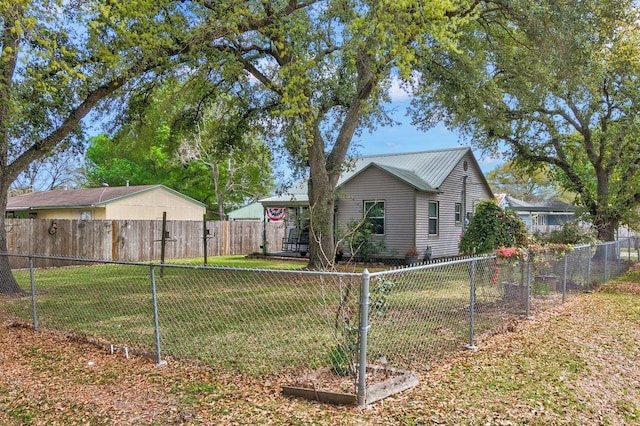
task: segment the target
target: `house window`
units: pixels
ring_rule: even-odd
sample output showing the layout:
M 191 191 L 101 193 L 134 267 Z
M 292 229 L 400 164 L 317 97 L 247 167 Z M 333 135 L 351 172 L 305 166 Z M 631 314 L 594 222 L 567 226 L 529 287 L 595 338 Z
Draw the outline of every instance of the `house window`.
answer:
M 456 224 L 459 224 L 461 221 L 462 213 L 461 215 L 462 207 L 461 203 L 455 203 L 454 212 L 454 219 Z
M 428 223 L 429 221 L 428 229 L 429 235 L 438 235 L 439 219 L 439 203 L 431 201 L 429 203 L 429 214 Z
M 385 230 L 385 207 L 384 202 L 380 201 L 364 201 L 364 216 L 369 222 L 372 226 L 371 229 L 372 233 L 380 235 L 384 234 Z
M 91 220 L 91 212 L 89 211 L 81 211 L 80 214 L 80 220 Z

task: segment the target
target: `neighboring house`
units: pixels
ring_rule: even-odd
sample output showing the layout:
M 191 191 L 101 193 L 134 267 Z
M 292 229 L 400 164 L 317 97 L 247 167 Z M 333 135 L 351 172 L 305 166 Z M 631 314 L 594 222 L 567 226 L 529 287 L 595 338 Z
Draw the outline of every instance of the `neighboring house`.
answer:
M 574 219 L 576 207 L 560 201 L 536 202 L 532 203 L 517 199 L 506 194 L 497 194 L 496 201 L 501 208 L 514 211 L 524 222 L 531 232 L 540 232 L 544 233 L 549 232 L 560 227 L 569 220 Z
M 494 198 L 491 190 L 471 150 L 462 147 L 451 149 L 360 157 L 352 160 L 338 182 L 335 205 L 335 227 L 337 236 L 351 223 L 362 221 L 364 217 L 373 224 L 374 238 L 384 243 L 385 249 L 379 254 L 384 257 L 402 258 L 407 250 L 413 247 L 417 248 L 421 257 L 448 257 L 459 255 L 459 242 L 466 223 L 480 201 Z M 302 235 L 300 230 L 305 228 L 309 208 L 305 182 L 294 187 L 289 193 L 260 200 L 265 208 L 286 208 L 285 219 L 292 235 Z M 283 250 L 291 248 L 283 243 Z
M 228 213 L 227 216 L 230 221 L 264 221 L 266 218 L 265 214 L 265 210 L 263 206 L 260 202 L 255 202 L 234 210 Z
M 7 217 L 16 217 L 46 219 L 125 220 L 151 220 L 162 219 L 164 211 L 168 220 L 198 220 L 202 221 L 206 210 L 205 204 L 193 199 L 162 185 L 145 185 L 141 186 L 110 187 L 106 186 L 96 188 L 44 191 L 26 194 L 9 198 L 7 206 Z

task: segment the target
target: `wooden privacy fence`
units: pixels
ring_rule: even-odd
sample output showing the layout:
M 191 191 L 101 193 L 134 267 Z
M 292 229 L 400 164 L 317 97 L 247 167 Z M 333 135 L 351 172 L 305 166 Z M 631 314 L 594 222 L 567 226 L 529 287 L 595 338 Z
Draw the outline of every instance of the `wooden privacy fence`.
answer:
M 33 254 L 119 261 L 152 261 L 161 259 L 163 220 L 69 220 L 5 219 L 8 249 L 9 253 Z M 165 259 L 195 258 L 204 256 L 205 223 L 208 231 L 206 239 L 207 245 L 207 256 L 242 254 L 262 252 L 263 238 L 266 237 L 268 253 L 279 251 L 285 231 L 283 222 L 232 221 L 176 221 L 166 220 L 166 230 Z

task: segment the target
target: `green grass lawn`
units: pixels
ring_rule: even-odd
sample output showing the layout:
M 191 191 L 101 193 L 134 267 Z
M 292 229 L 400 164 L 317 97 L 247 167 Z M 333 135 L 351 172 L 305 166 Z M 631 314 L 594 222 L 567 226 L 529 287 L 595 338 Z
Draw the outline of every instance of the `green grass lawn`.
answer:
M 209 264 L 226 268 L 191 267 L 199 260 L 188 260 L 178 266 L 105 264 L 39 269 L 34 273 L 38 327 L 77 333 L 112 344 L 151 354 L 155 353 L 155 343 L 151 272 L 154 272 L 162 356 L 198 359 L 212 365 L 258 374 L 327 366 L 329 351 L 343 340 L 336 327 L 337 313 L 342 300 L 349 294 L 339 322 L 353 330 L 357 330 L 360 274 L 321 275 L 303 270 L 304 262 L 273 259 L 247 259 L 241 256 L 211 257 Z M 391 365 L 406 368 L 425 364 L 470 343 L 469 267 L 466 262 L 413 271 L 393 271 L 378 278 L 374 273 L 370 283 L 371 305 L 368 352 L 374 357 L 384 352 Z M 479 269 L 473 332 L 481 333 L 503 323 L 507 317 L 522 313 L 521 307 L 505 304 L 498 286 L 489 284 Z M 24 298 L 12 301 L 7 308 L 24 321 L 31 321 L 31 299 Z M 13 272 L 23 288 L 29 289 L 30 278 L 27 270 Z M 383 278 L 392 282 L 390 293 L 379 295 L 378 286 Z
M 225 269 L 164 266 L 154 265 L 161 350 L 161 355 L 197 359 L 213 364 L 254 373 L 259 373 L 318 366 L 326 364 L 326 355 L 336 343 L 332 325 L 334 311 L 340 300 L 339 292 L 349 283 L 357 289 L 359 276 L 323 277 L 299 270 L 302 263 L 228 257 L 214 263 L 235 267 Z M 77 266 L 36 270 L 34 275 L 38 324 L 40 328 L 47 328 L 77 333 L 109 343 L 147 353 L 155 353 L 154 320 L 150 265 L 99 264 L 92 266 Z M 31 298 L 13 300 L 6 308 L 25 321 L 31 321 Z M 15 276 L 23 288 L 28 289 L 30 280 L 28 270 L 15 271 Z M 275 271 L 273 267 L 290 267 L 289 272 Z M 262 269 L 244 270 L 239 265 Z
M 293 258 L 290 260 L 286 260 L 279 258 L 272 258 L 266 257 L 254 258 L 241 255 L 231 255 L 227 256 L 207 257 L 207 266 L 233 267 L 242 268 L 277 269 L 304 269 L 307 265 L 308 259 L 301 259 Z M 165 263 L 193 265 L 197 266 L 204 265 L 204 258 L 187 259 L 173 260 Z

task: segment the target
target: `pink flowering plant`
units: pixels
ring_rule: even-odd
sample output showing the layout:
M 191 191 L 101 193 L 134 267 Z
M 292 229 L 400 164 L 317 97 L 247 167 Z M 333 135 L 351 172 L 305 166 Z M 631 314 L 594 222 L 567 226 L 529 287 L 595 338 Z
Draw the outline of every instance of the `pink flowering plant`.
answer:
M 461 254 L 473 256 L 482 255 L 495 255 L 490 263 L 489 276 L 492 283 L 498 284 L 500 274 L 504 282 L 517 281 L 516 270 L 518 266 L 522 268 L 525 262 L 533 262 L 533 267 L 546 268 L 553 266 L 553 262 L 559 260 L 573 248 L 568 244 L 552 242 L 543 243 L 536 242 L 529 233 L 527 227 L 514 211 L 502 210 L 494 200 L 486 200 L 478 204 L 469 224 L 462 235 L 459 244 L 459 249 Z M 504 270 L 500 271 L 501 266 Z
M 498 247 L 494 252 L 498 258 L 510 260 L 526 260 L 527 256 L 527 251 L 520 247 Z
M 490 282 L 493 284 L 498 284 L 501 267 L 499 264 L 499 260 L 505 260 L 507 268 L 503 273 L 503 279 L 505 274 L 505 273 L 512 279 L 515 272 L 515 263 L 526 260 L 527 258 L 527 251 L 521 247 L 507 247 L 501 246 L 494 250 L 494 254 L 496 255 L 496 261 L 492 267 L 492 272 L 490 278 Z
M 574 248 L 569 244 L 553 243 L 531 243 L 524 247 L 499 247 L 493 251 L 496 256 L 496 262 L 493 267 L 491 278 L 492 284 L 497 284 L 500 271 L 499 260 L 503 259 L 507 261 L 508 270 L 512 276 L 513 274 L 516 261 L 532 261 L 534 269 L 549 268 L 553 262 L 561 259 Z

